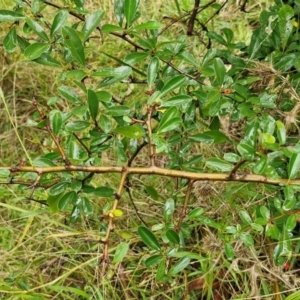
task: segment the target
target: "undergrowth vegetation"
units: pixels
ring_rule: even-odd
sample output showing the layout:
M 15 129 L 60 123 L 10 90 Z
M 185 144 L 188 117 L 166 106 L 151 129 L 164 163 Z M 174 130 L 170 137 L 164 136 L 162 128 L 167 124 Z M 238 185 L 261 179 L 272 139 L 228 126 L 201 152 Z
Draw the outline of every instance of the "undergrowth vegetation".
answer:
M 300 41 L 299 26 L 300 2 L 295 0 L 283 1 L 242 1 L 238 4 L 227 1 L 140 1 L 136 0 L 92 1 L 75 1 L 16 0 L 4 1 L 0 8 L 1 74 L 0 103 L 0 299 L 288 299 L 299 299 L 300 247 L 300 189 L 299 98 Z

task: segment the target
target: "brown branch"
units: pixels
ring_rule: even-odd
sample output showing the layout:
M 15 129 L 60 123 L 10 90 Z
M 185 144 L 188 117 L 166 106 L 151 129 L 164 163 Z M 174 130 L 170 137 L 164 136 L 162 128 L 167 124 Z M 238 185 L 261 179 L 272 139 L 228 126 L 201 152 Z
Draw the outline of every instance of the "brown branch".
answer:
M 247 162 L 246 160 L 242 160 L 238 162 L 231 171 L 229 175 L 229 179 L 233 179 L 236 175 L 237 170 L 245 163 Z
M 160 31 L 158 35 L 160 35 L 170 27 L 174 24 L 180 21 L 186 17 L 187 17 L 193 13 L 195 11 L 193 10 L 189 12 L 188 12 L 182 16 L 181 16 L 178 18 L 173 20 L 173 21 Z M 197 14 L 213 4 L 214 2 L 215 4 L 216 0 L 213 0 L 208 3 L 204 5 L 203 5 L 197 9 Z
M 195 181 L 212 181 L 235 182 L 251 182 L 275 185 L 300 185 L 300 179 L 288 179 L 282 178 L 272 179 L 262 175 L 246 174 L 242 176 L 235 176 L 235 178 L 229 178 L 229 173 L 201 173 L 161 168 L 154 166 L 148 167 L 126 167 L 126 174 L 156 175 L 191 179 Z M 13 173 L 18 172 L 29 172 L 43 174 L 49 173 L 70 172 L 72 171 L 77 172 L 83 172 L 100 174 L 111 173 L 124 173 L 124 167 L 110 166 L 106 167 L 102 166 L 92 166 L 70 165 L 64 166 L 42 167 L 22 166 L 4 167 L 0 167 L 0 170 L 8 170 Z
M 148 144 L 146 141 L 142 141 L 144 142 L 138 146 L 136 150 L 129 159 L 127 164 L 129 168 L 131 166 L 133 161 L 138 154 L 144 147 L 145 146 Z
M 193 34 L 194 25 L 196 17 L 197 16 L 200 2 L 200 0 L 195 0 L 194 8 L 193 9 L 190 19 L 188 23 L 187 35 L 190 36 Z
M 155 147 L 152 142 L 152 133 L 151 122 L 152 108 L 150 107 L 148 107 L 147 118 L 146 123 L 148 136 L 149 148 L 149 154 L 150 164 L 151 166 L 155 166 Z
M 108 250 L 109 244 L 109 238 L 110 234 L 113 230 L 114 217 L 109 216 L 109 220 L 105 238 L 103 242 L 104 242 L 103 260 L 102 263 L 102 275 L 104 276 L 106 268 L 106 266 L 109 261 L 109 253 L 108 255 L 109 249 Z M 122 171 L 122 175 L 120 181 L 118 190 L 116 194 L 115 193 L 115 198 L 114 203 L 112 209 L 111 208 L 112 213 L 116 210 L 121 197 L 122 192 L 125 185 L 127 176 L 128 176 L 128 172 L 126 168 L 122 168 L 121 173 Z
M 51 138 L 54 142 L 62 158 L 66 165 L 70 165 L 71 164 L 66 155 L 63 149 L 60 144 L 59 140 L 57 138 L 53 133 L 51 128 L 49 120 L 48 120 L 46 125 L 46 129 L 48 132 Z

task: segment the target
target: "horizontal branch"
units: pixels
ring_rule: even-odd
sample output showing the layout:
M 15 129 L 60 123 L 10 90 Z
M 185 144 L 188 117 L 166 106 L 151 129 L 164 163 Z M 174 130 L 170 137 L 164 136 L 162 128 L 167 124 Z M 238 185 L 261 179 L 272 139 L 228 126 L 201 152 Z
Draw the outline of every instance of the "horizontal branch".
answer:
M 154 166 L 146 167 L 115 167 L 111 166 L 107 167 L 99 166 L 83 166 L 68 165 L 64 166 L 44 167 L 19 166 L 9 167 L 0 167 L 0 170 L 8 170 L 13 173 L 20 172 L 32 172 L 41 175 L 47 173 L 54 173 L 70 171 L 77 172 L 85 172 L 101 174 L 102 173 L 122 173 L 135 174 L 156 175 L 190 179 L 195 181 L 199 180 L 216 181 L 241 182 L 251 182 L 275 185 L 300 185 L 300 179 L 291 180 L 282 178 L 275 179 L 271 179 L 265 176 L 249 174 L 234 174 L 234 177 L 230 172 L 229 174 L 217 173 L 200 173 L 160 168 Z

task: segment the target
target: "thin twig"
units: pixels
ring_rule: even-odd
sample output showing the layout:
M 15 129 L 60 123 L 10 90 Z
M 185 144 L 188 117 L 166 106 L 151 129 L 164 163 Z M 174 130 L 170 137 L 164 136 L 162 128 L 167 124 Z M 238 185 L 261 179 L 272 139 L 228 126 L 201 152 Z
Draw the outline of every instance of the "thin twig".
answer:
M 193 8 L 190 19 L 188 23 L 187 35 L 190 36 L 193 34 L 194 25 L 196 17 L 198 13 L 199 8 L 200 0 L 195 0 L 194 8 Z
M 126 191 L 128 194 L 130 201 L 133 206 L 136 215 L 145 226 L 148 227 L 148 226 L 141 216 L 140 215 L 138 209 L 135 204 L 134 199 L 133 201 L 132 195 L 130 189 L 130 182 L 128 178 L 127 178 L 125 186 Z
M 155 166 L 155 147 L 152 142 L 152 133 L 151 122 L 152 108 L 148 107 L 147 118 L 146 122 L 148 138 L 149 148 L 149 152 L 150 166 Z
M 86 151 L 87 152 L 89 157 L 93 154 L 92 153 L 87 147 L 75 133 L 73 133 L 73 135 L 76 139 L 82 146 Z
M 188 184 L 188 185 L 185 198 L 184 204 L 182 208 L 178 223 L 176 227 L 176 228 L 178 232 L 180 231 L 183 220 L 185 218 L 187 214 L 187 209 L 190 198 L 191 193 L 194 181 L 192 180 L 190 180 Z

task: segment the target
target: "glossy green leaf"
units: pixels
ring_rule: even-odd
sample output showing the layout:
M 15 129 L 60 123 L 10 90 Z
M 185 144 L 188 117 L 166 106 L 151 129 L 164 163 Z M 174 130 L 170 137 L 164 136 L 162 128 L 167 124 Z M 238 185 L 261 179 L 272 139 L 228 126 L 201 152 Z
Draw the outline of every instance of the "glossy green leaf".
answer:
M 29 60 L 34 60 L 38 58 L 45 52 L 50 48 L 50 46 L 49 44 L 41 43 L 35 43 L 30 45 L 25 49 L 24 54 Z
M 149 53 L 145 52 L 135 52 L 127 55 L 126 56 L 124 59 L 124 62 L 129 65 L 133 65 L 138 63 L 142 61 L 144 61 L 145 58 L 149 56 Z
M 111 102 L 112 96 L 111 94 L 105 91 L 100 91 L 96 92 L 98 99 L 101 102 Z
M 170 242 L 174 244 L 178 244 L 180 243 L 180 239 L 179 236 L 176 231 L 175 231 L 171 229 L 167 230 L 165 234 L 166 234 L 166 236 Z
M 80 82 L 86 75 L 87 77 L 87 73 L 85 71 L 81 70 L 71 70 L 64 73 L 65 78 L 70 79 L 75 79 L 75 80 Z
M 124 145 L 121 140 L 117 139 L 115 139 L 115 153 L 118 160 L 118 163 L 121 164 L 127 162 L 128 159 L 126 153 Z
M 156 21 L 150 21 L 143 23 L 133 27 L 128 31 L 132 30 L 130 31 L 138 30 L 142 30 L 159 29 L 161 27 L 161 23 L 160 23 Z
M 13 22 L 20 21 L 25 19 L 25 16 L 19 13 L 13 11 L 7 10 L 0 10 L 0 22 Z
M 124 258 L 126 256 L 129 249 L 129 244 L 124 242 L 123 242 L 118 245 L 114 255 L 113 262 L 114 263 L 120 263 Z
M 87 197 L 83 197 L 82 199 L 81 206 L 81 211 L 84 216 L 89 216 L 93 214 L 93 206 L 91 202 Z
M 220 35 L 212 31 L 206 33 L 207 37 L 208 37 L 216 41 L 220 44 L 226 46 L 227 46 L 227 43 L 224 38 Z
M 225 252 L 227 259 L 232 260 L 234 259 L 235 255 L 235 253 L 233 248 L 230 244 L 226 243 L 224 249 L 225 247 Z
M 277 131 L 277 135 L 280 145 L 282 145 L 286 143 L 286 130 L 285 126 L 282 122 L 278 120 L 277 122 L 276 120 Z
M 156 273 L 156 277 L 155 278 L 157 282 L 164 282 L 168 280 L 168 276 L 164 273 L 166 273 L 166 265 L 164 260 L 161 260 L 158 265 Z
M 88 40 L 87 39 L 96 27 L 98 26 L 102 19 L 104 15 L 104 11 L 100 10 L 93 12 L 91 15 L 86 18 L 82 31 L 84 34 L 84 40 Z
M 68 158 L 76 160 L 76 159 L 80 159 L 80 148 L 77 142 L 75 141 L 71 141 L 68 145 L 67 151 L 68 155 Z
M 17 41 L 21 51 L 23 53 L 25 50 L 30 44 L 27 40 L 23 38 L 18 35 L 17 36 Z
M 166 223 L 171 221 L 172 218 L 175 210 L 175 203 L 174 199 L 170 198 L 166 200 L 164 207 L 164 220 Z
M 279 28 L 280 40 L 282 48 L 283 49 L 285 49 L 288 41 L 292 33 L 293 29 L 293 21 L 294 11 L 292 7 L 286 4 L 280 7 L 278 14 L 278 20 Z
M 178 118 L 180 117 L 176 117 L 172 119 L 167 120 L 169 121 L 164 122 L 164 124 L 159 126 L 158 133 L 162 133 L 170 131 L 175 129 L 182 123 L 182 119 Z
M 183 51 L 176 55 L 180 60 L 181 60 L 193 65 L 195 68 L 199 69 L 200 67 L 199 61 L 188 51 Z
M 161 247 L 153 233 L 148 229 L 146 227 L 140 226 L 138 228 L 138 233 L 140 236 L 143 242 L 150 248 L 154 250 L 160 251 L 161 249 Z
M 50 125 L 54 135 L 57 136 L 62 126 L 63 121 L 62 114 L 61 112 L 56 110 L 51 112 L 49 117 L 50 121 Z
M 225 172 L 230 172 L 234 166 L 234 165 L 228 162 L 218 158 L 210 158 L 206 160 L 206 166 L 211 169 L 216 171 Z
M 237 232 L 237 228 L 234 226 L 226 226 L 226 228 L 225 228 L 227 233 L 232 234 L 236 234 Z
M 262 217 L 263 217 L 264 220 L 268 221 L 270 218 L 270 213 L 269 209 L 265 206 L 261 206 L 259 209 Z
M 239 215 L 241 219 L 243 222 L 244 223 L 248 225 L 252 223 L 252 219 L 251 218 L 247 212 L 243 210 L 241 210 L 240 212 L 239 210 Z
M 121 106 L 118 106 L 112 107 L 106 110 L 106 114 L 114 117 L 122 116 L 127 115 L 130 113 L 130 109 L 129 107 L 120 105 Z
M 105 133 L 109 133 L 111 131 L 112 127 L 112 123 L 110 119 L 111 118 L 109 118 L 105 115 L 101 115 L 98 122 L 99 126 L 104 132 Z
M 34 59 L 34 62 L 47 66 L 54 67 L 62 67 L 61 63 L 56 60 L 47 53 L 43 53 L 36 59 Z
M 88 192 L 85 187 L 84 189 L 83 187 L 84 192 L 93 193 L 93 194 L 98 196 L 101 197 L 112 197 L 114 194 L 114 190 L 108 187 L 96 187 L 98 188 L 91 189 L 90 188 Z
M 206 217 L 202 215 L 202 216 L 197 217 L 199 218 L 197 219 L 204 224 L 205 224 L 210 227 L 217 229 L 223 229 L 223 227 L 224 227 L 222 223 L 218 222 L 215 221 L 210 218 Z
M 161 261 L 162 261 L 163 257 L 161 254 L 157 254 L 159 255 L 155 255 L 151 256 L 145 260 L 145 266 L 148 268 L 150 268 L 156 265 Z
M 146 191 L 154 200 L 158 200 L 159 199 L 159 195 L 157 191 L 154 187 L 150 186 L 144 185 L 144 187 Z
M 274 239 L 277 239 L 278 240 L 281 234 L 280 231 L 276 225 L 271 223 L 267 223 L 265 228 L 266 236 L 268 236 Z
M 162 118 L 160 121 L 158 129 L 158 132 L 165 132 L 176 128 L 182 121 L 178 116 L 178 109 L 175 107 L 171 107 L 164 113 Z
M 287 297 L 286 298 L 285 300 L 299 300 L 300 298 L 300 291 L 295 291 L 297 292 L 294 292 Z
M 216 82 L 218 86 L 222 86 L 223 83 L 225 78 L 226 70 L 225 66 L 223 62 L 220 58 L 215 58 L 214 61 L 214 65 L 216 80 Z
M 126 74 L 130 74 L 131 70 L 132 70 L 130 67 L 126 66 L 122 66 L 117 68 L 113 68 L 107 67 L 109 68 L 104 68 L 95 72 L 92 74 L 93 76 L 108 77 L 120 77 L 124 76 L 124 72 Z
M 68 17 L 68 11 L 63 9 L 64 10 L 60 10 L 55 16 L 52 23 L 50 31 L 50 37 L 52 38 L 61 28 L 65 23 Z
M 168 275 L 173 276 L 178 273 L 185 269 L 190 263 L 190 258 L 186 256 L 187 257 L 183 257 L 177 262 L 173 265 L 168 273 Z
M 49 42 L 49 39 L 46 33 L 41 25 L 35 21 L 31 19 L 27 18 L 26 17 L 26 22 L 29 27 L 42 39 L 48 42 Z
M 294 209 L 295 209 L 296 202 L 296 200 L 297 202 L 294 188 L 291 186 L 286 186 L 284 189 L 284 201 L 282 207 L 283 210 L 288 211 Z
M 123 31 L 123 28 L 115 25 L 110 24 L 107 24 L 103 25 L 101 29 L 103 33 L 108 33 L 120 31 Z
M 143 135 L 143 131 L 140 125 L 136 124 L 137 125 L 127 126 L 117 127 L 114 131 L 114 132 L 122 135 L 129 138 L 137 139 L 142 137 Z
M 93 120 L 95 120 L 98 114 L 99 104 L 98 98 L 96 93 L 92 90 L 88 89 L 87 93 L 88 99 L 88 105 L 90 114 Z
M 159 67 L 159 60 L 155 55 L 150 61 L 150 62 L 147 69 L 147 80 L 148 86 L 151 90 L 152 89 L 155 81 L 158 75 Z
M 78 34 L 75 29 L 72 28 L 67 26 L 63 26 L 62 29 L 63 38 L 66 46 L 67 46 L 75 60 L 80 64 L 83 66 L 85 65 L 85 54 L 83 45 L 81 40 Z
M 76 201 L 77 197 L 77 193 L 75 191 L 71 191 L 69 192 L 68 192 L 61 197 L 58 202 L 58 206 L 59 210 L 66 210 L 69 204 L 74 204 Z
M 62 96 L 69 100 L 75 104 L 81 104 L 81 102 L 82 102 L 80 98 L 73 89 L 67 86 L 60 86 L 58 89 Z
M 60 194 L 53 195 L 49 195 L 47 198 L 47 203 L 49 206 L 50 211 L 53 213 L 55 213 L 59 211 L 59 205 L 58 207 L 60 199 L 63 195 L 65 193 L 61 192 Z
M 288 178 L 290 179 L 294 179 L 297 175 L 299 171 L 300 165 L 300 154 L 296 153 L 292 153 L 292 154 L 289 161 L 288 168 Z
M 225 134 L 218 130 L 211 130 L 209 131 L 205 131 L 204 134 L 213 138 L 215 144 L 218 144 L 226 142 L 229 140 L 227 136 Z
M 259 124 L 259 122 L 253 122 L 247 129 L 245 133 L 245 137 L 246 143 L 252 146 L 255 146 L 258 134 Z
M 214 138 L 212 136 L 208 135 L 207 135 L 204 133 L 198 133 L 200 134 L 195 134 L 188 137 L 189 140 L 194 142 L 201 143 L 213 144 L 214 142 Z
M 114 3 L 114 13 L 116 18 L 119 25 L 120 26 L 122 26 L 124 17 L 124 5 L 125 1 L 123 0 L 115 0 Z M 103 31 L 103 28 L 102 29 Z
M 49 189 L 49 193 L 51 196 L 55 196 L 59 194 L 64 192 L 68 187 L 69 186 L 69 182 L 60 182 L 56 184 Z
M 70 222 L 73 223 L 78 222 L 76 221 L 80 220 L 80 211 L 79 207 L 75 206 L 74 206 L 72 211 L 70 215 Z
M 238 152 L 239 152 L 243 159 L 250 160 L 250 161 L 254 159 L 255 155 L 255 150 L 251 144 L 247 141 L 242 141 L 238 144 L 237 148 Z
M 161 96 L 162 98 L 165 94 L 169 93 L 177 88 L 181 87 L 185 82 L 186 81 L 186 77 L 181 75 L 171 78 L 169 81 L 167 81 L 161 90 L 160 98 Z
M 8 178 L 10 174 L 10 171 L 6 169 L 2 169 L 2 171 L 0 168 L 0 178 Z
M 188 217 L 190 219 L 194 219 L 199 217 L 203 214 L 204 210 L 202 207 L 198 207 L 196 208 L 195 208 L 191 211 L 189 212 Z
M 267 157 L 260 157 L 258 161 L 255 164 L 253 168 L 254 173 L 257 174 L 263 174 L 264 171 L 268 163 L 268 161 Z
M 188 105 L 192 100 L 192 98 L 190 96 L 186 95 L 178 95 L 176 96 L 175 96 L 162 102 L 162 107 L 168 107 L 177 106 Z
M 294 215 L 290 215 L 289 217 L 288 215 L 287 221 L 286 219 L 285 226 L 286 230 L 290 232 L 293 231 L 297 224 L 296 216 Z
M 230 153 L 225 153 L 223 157 L 224 157 L 225 160 L 230 162 L 235 163 L 239 162 L 241 159 L 242 158 L 238 155 L 234 153 L 228 152 Z
M 132 23 L 134 21 L 137 10 L 139 4 L 139 0 L 125 0 L 124 5 L 124 13 L 126 20 L 128 28 Z
M 264 227 L 260 224 L 256 223 L 252 223 L 250 224 L 251 228 L 252 228 L 258 232 L 261 233 L 264 231 Z
M 222 101 L 221 97 L 219 98 L 215 101 L 214 102 L 210 102 L 209 105 L 208 115 L 214 117 L 212 116 L 217 116 L 219 113 L 221 109 Z
M 16 27 L 12 27 L 8 32 L 6 36 L 4 37 L 3 41 L 3 45 L 6 52 L 9 53 L 9 54 L 14 52 L 16 48 L 17 44 L 17 40 Z
M 36 158 L 33 162 L 34 166 L 39 167 L 51 167 L 56 165 L 49 159 L 41 157 Z
M 72 121 L 68 123 L 67 123 L 65 127 L 68 131 L 74 132 L 78 132 L 83 130 L 89 127 L 90 125 L 90 123 L 85 121 Z
M 107 77 L 99 84 L 99 87 L 103 87 L 111 85 L 124 79 L 130 76 L 132 72 L 132 68 L 127 66 L 120 66 L 122 67 L 114 68 L 106 68 L 102 70 L 94 72 L 92 75 L 93 76 L 103 76 Z
M 251 235 L 247 232 L 242 232 L 239 236 L 242 241 L 246 246 L 251 247 L 254 245 L 254 241 Z

